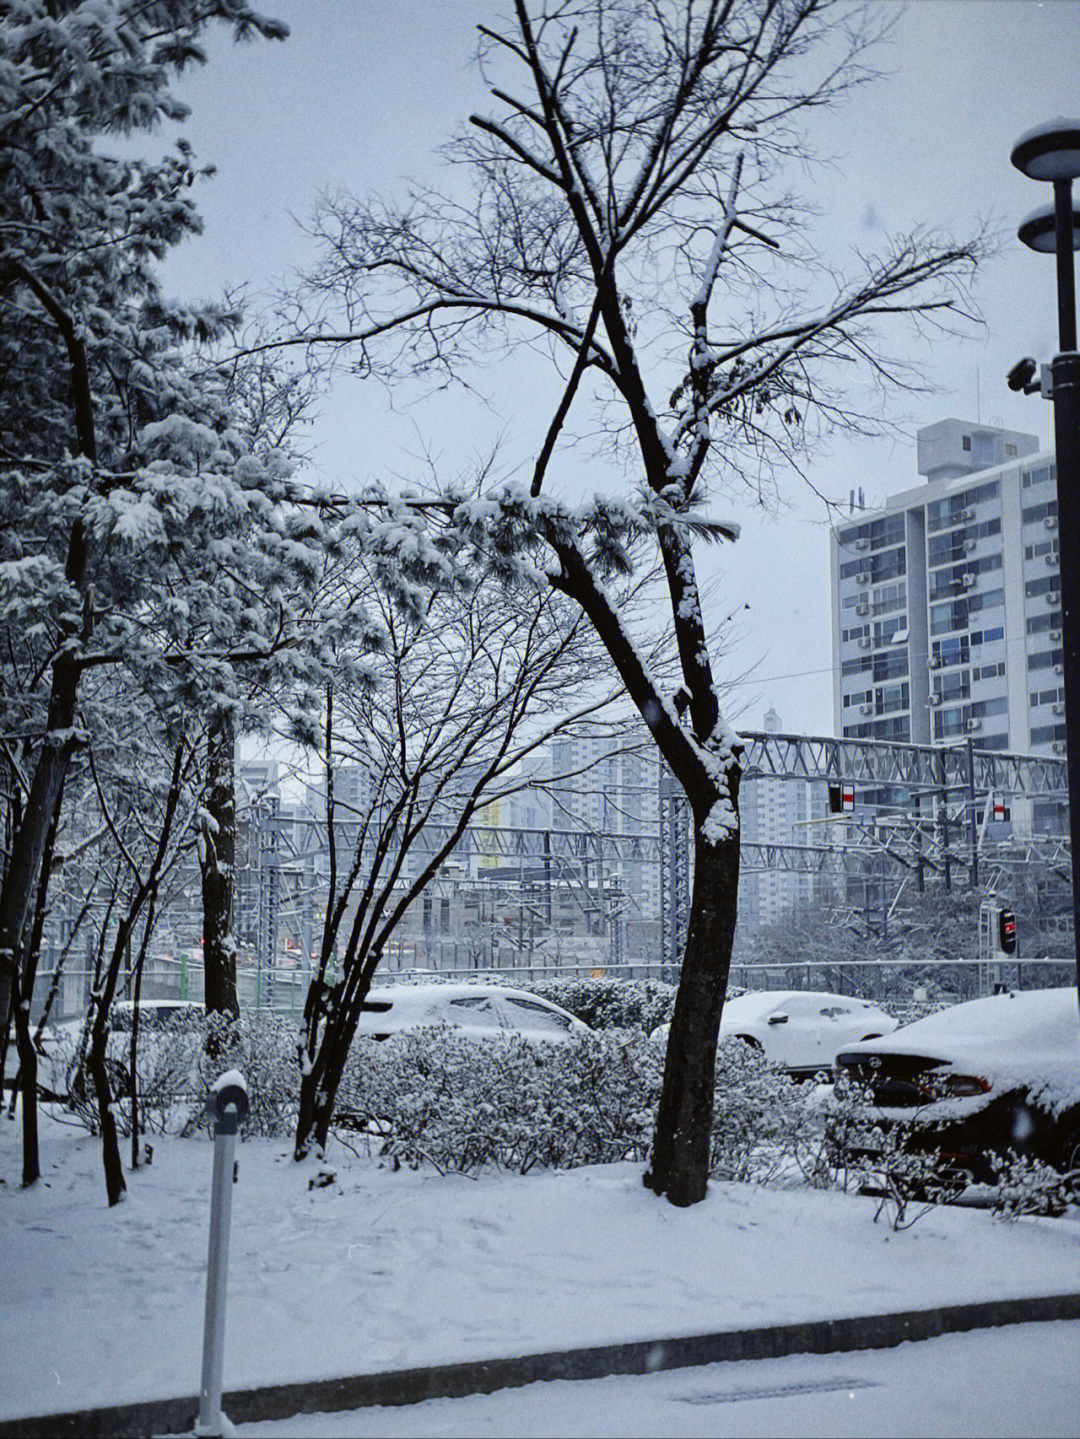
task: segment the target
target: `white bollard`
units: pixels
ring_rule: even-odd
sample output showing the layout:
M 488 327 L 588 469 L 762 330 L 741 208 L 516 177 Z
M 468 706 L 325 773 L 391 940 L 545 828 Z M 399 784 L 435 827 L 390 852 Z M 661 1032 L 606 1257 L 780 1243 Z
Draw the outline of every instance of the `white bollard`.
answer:
M 227 1272 L 235 1146 L 238 1129 L 248 1110 L 248 1094 L 245 1080 L 238 1070 L 223 1073 L 211 1088 L 207 1105 L 214 1117 L 214 1149 L 200 1403 L 194 1433 L 202 1439 L 220 1439 L 232 1429 L 221 1408 Z

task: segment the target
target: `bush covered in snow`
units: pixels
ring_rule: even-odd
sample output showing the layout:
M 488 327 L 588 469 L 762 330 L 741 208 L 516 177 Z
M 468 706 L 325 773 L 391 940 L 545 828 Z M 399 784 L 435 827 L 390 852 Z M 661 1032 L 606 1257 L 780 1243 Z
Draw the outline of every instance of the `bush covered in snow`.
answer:
M 995 1185 L 991 1202 L 992 1210 L 998 1218 L 1013 1220 L 1025 1215 L 1060 1216 L 1069 1204 L 1080 1204 L 1080 1169 L 1061 1173 L 1043 1162 L 1028 1156 L 1009 1155 L 995 1163 Z
M 618 1029 L 638 1029 L 648 1033 L 671 1018 L 676 990 L 674 985 L 655 979 L 634 980 L 611 977 L 559 978 L 539 981 L 528 986 L 530 991 L 564 1008 L 595 1030 Z
M 535 1167 L 568 1167 L 627 1158 L 643 1158 L 647 1150 L 661 1074 L 662 1054 L 639 1033 L 611 1031 L 558 1046 L 536 1045 L 512 1035 L 482 1043 L 466 1039 L 447 1026 L 399 1035 L 382 1044 L 365 1039 L 354 1046 L 339 1097 L 338 1120 L 341 1130 L 379 1136 L 378 1153 L 396 1165 L 416 1167 L 428 1162 L 441 1172 L 474 1173 L 487 1166 L 524 1173 Z
M 487 1166 L 523 1173 L 538 1167 L 566 1167 L 648 1157 L 663 1071 L 663 1046 L 649 1042 L 640 1030 L 610 1028 L 561 1046 L 535 1045 L 513 1036 L 478 1045 L 445 1028 L 401 1035 L 383 1044 L 365 1040 L 354 1050 L 339 1098 L 338 1131 L 347 1143 L 356 1134 L 389 1162 L 416 1167 L 429 1163 L 441 1172 L 474 1173 Z M 720 1178 L 763 1181 L 790 1167 L 795 1154 L 819 1145 L 824 1121 L 812 1102 L 811 1091 L 765 1063 L 761 1055 L 734 1041 L 720 1045 L 717 1062 L 717 1097 L 710 1158 L 711 1173 Z
M 202 1114 L 205 1095 L 219 1074 L 232 1067 L 241 1069 L 248 1083 L 250 1110 L 244 1129 L 251 1135 L 280 1136 L 288 1133 L 295 1119 L 299 1088 L 295 1022 L 264 1011 L 247 1012 L 236 1022 L 192 1008 L 169 1018 L 168 1023 L 157 1027 L 141 1026 L 137 1042 L 136 1077 L 141 1131 L 152 1134 L 178 1130 L 189 1133 L 209 1123 Z M 59 1045 L 43 1064 L 42 1081 L 54 1092 L 68 1095 L 68 1112 L 92 1133 L 97 1133 L 98 1117 L 92 1080 L 79 1065 L 80 1041 Z M 130 1033 L 109 1037 L 107 1067 L 117 1121 L 122 1135 L 131 1135 L 130 1076 Z

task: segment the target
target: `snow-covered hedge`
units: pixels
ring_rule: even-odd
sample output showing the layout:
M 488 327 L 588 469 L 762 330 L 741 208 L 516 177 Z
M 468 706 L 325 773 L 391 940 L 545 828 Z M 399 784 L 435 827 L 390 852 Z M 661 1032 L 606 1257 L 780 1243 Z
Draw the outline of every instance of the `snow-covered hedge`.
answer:
M 201 1112 L 206 1093 L 219 1074 L 235 1066 L 246 1076 L 251 1108 L 244 1128 L 248 1134 L 274 1137 L 287 1134 L 295 1121 L 299 1089 L 295 1021 L 262 1011 L 247 1012 L 236 1025 L 215 1016 L 210 1021 L 202 1011 L 194 1008 L 170 1018 L 167 1026 L 140 1028 L 136 1068 L 141 1129 L 148 1134 L 179 1130 L 190 1133 L 206 1122 Z M 69 1095 L 68 1112 L 92 1133 L 97 1133 L 98 1114 L 90 1075 L 78 1076 L 78 1039 L 55 1049 L 39 1068 L 40 1081 L 53 1092 Z M 107 1064 L 117 1120 L 122 1134 L 131 1135 L 131 1109 L 129 1096 L 130 1034 L 110 1036 Z
M 362 1041 L 354 1049 L 337 1108 L 338 1133 L 349 1143 L 354 1135 L 393 1165 L 431 1165 L 440 1172 L 474 1173 L 489 1166 L 523 1174 L 536 1167 L 566 1167 L 648 1157 L 663 1071 L 664 1050 L 637 1030 L 611 1028 L 560 1046 L 534 1045 L 515 1037 L 477 1044 L 445 1028 L 398 1036 L 387 1042 Z M 717 1099 L 711 1149 L 711 1172 L 727 1179 L 765 1179 L 792 1165 L 794 1152 L 819 1147 L 824 1121 L 810 1100 L 810 1090 L 765 1064 L 761 1055 L 736 1042 L 721 1044 L 717 1062 Z
M 595 1030 L 617 1029 L 638 1029 L 648 1033 L 671 1018 L 676 992 L 675 986 L 656 979 L 633 980 L 610 977 L 591 978 L 559 978 L 539 981 L 528 985 L 530 991 L 564 1008 Z

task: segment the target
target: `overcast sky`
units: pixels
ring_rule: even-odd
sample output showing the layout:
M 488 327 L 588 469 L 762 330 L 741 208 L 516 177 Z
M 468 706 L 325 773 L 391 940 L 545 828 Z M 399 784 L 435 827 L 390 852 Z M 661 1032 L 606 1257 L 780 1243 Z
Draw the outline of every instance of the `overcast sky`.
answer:
M 980 219 L 997 222 L 1006 238 L 1001 253 L 986 264 L 975 289 L 985 324 L 970 337 L 917 352 L 937 392 L 895 396 L 890 417 L 902 425 L 901 440 L 836 441 L 814 457 L 809 475 L 816 489 L 837 499 L 862 486 L 869 506 L 915 483 L 915 428 L 949 416 L 1005 425 L 1050 440 L 1051 408 L 1038 397 L 1016 397 L 1004 386 L 1004 372 L 1024 353 L 1047 361 L 1057 347 L 1053 259 L 1026 252 L 1013 237 L 1019 219 L 1051 198 L 1049 188 L 1026 180 L 1008 164 L 1012 143 L 1028 127 L 1058 115 L 1080 115 L 1080 8 L 1071 0 L 915 0 L 885 9 L 897 19 L 892 41 L 876 58 L 887 76 L 858 94 L 839 111 L 816 115 L 813 142 L 837 163 L 808 177 L 825 247 L 836 256 L 846 244 L 870 248 L 887 234 L 922 224 L 969 235 Z M 472 60 L 476 22 L 499 13 L 497 0 L 265 0 L 261 8 L 287 21 L 293 33 L 284 45 L 211 45 L 211 63 L 185 80 L 180 92 L 194 111 L 181 131 L 218 174 L 198 192 L 206 232 L 168 261 L 169 290 L 190 299 L 245 285 L 254 297 L 314 256 L 301 227 L 322 192 L 393 193 L 403 176 L 438 183 L 436 147 L 473 108 L 486 108 Z M 772 704 L 789 732 L 832 733 L 826 522 L 823 507 L 793 480 L 787 509 L 776 517 L 745 509 L 741 541 L 704 561 L 718 583 L 713 603 L 725 613 L 747 604 L 727 673 L 757 672 L 728 701 L 741 727 L 756 730 Z M 424 449 L 454 470 L 503 432 L 512 458 L 533 444 L 531 395 L 506 367 L 491 379 L 491 404 L 479 414 L 451 397 L 391 410 L 382 388 L 342 380 L 311 431 L 312 462 L 320 477 L 342 485 L 414 471 Z

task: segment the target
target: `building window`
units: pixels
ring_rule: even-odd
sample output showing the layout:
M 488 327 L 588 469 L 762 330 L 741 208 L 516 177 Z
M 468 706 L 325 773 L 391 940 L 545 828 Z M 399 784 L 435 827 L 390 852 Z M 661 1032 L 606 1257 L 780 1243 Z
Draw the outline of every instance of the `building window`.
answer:
M 1022 480 L 1022 488 L 1026 489 L 1039 484 L 1048 482 L 1055 477 L 1055 467 L 1051 465 L 1046 465 L 1037 469 L 1023 473 Z
M 874 656 L 873 665 L 873 680 L 877 682 L 906 676 L 908 672 L 908 660 L 906 648 L 899 648 L 895 651 L 888 651 Z
M 1044 614 L 1031 617 L 1026 620 L 1026 634 L 1034 635 L 1062 628 L 1062 612 L 1058 610 L 1052 610 Z
M 967 491 L 928 503 L 926 507 L 927 527 L 929 533 L 971 522 L 972 516 L 965 517 L 964 512 L 977 504 L 998 497 L 1000 493 L 1000 481 L 992 481 Z
M 969 642 L 967 636 L 949 636 L 941 641 L 935 641 L 933 645 L 933 655 L 940 667 L 952 666 L 969 663 Z
M 1007 698 L 1002 697 L 994 699 L 973 702 L 970 708 L 971 717 L 984 718 L 1007 714 Z
M 909 687 L 907 682 L 883 686 L 878 692 L 877 712 L 881 714 L 887 714 L 900 710 L 907 710 L 909 706 Z
M 1065 724 L 1031 728 L 1031 744 L 1047 744 L 1054 741 L 1063 741 L 1067 738 Z
M 963 670 L 955 670 L 935 678 L 934 683 L 934 693 L 946 702 L 954 701 L 967 698 L 970 692 L 968 673 Z
M 953 630 L 966 629 L 968 624 L 968 600 L 959 600 L 949 604 L 931 606 L 931 634 L 938 635 Z
M 1043 705 L 1064 701 L 1064 687 L 1035 692 L 1031 692 L 1029 699 L 1030 706 L 1034 708 Z
M 971 437 L 968 435 L 962 436 L 962 449 L 967 452 L 971 452 L 972 444 Z
M 961 708 L 946 710 L 940 710 L 935 715 L 935 738 L 939 739 L 956 736 L 964 732 L 964 714 Z
M 1030 506 L 1022 510 L 1022 521 L 1025 525 L 1039 522 L 1047 518 L 1055 518 L 1059 510 L 1056 498 L 1037 505 Z
M 1004 637 L 1004 627 L 994 627 L 981 632 L 976 632 L 971 635 L 970 640 L 971 647 L 1002 640 Z
M 903 630 L 906 636 L 905 618 L 901 615 L 874 624 L 874 640 L 876 646 L 886 646 Z
M 1035 580 L 1025 581 L 1025 597 L 1031 599 L 1060 589 L 1060 576 L 1056 574 L 1049 574 Z

